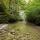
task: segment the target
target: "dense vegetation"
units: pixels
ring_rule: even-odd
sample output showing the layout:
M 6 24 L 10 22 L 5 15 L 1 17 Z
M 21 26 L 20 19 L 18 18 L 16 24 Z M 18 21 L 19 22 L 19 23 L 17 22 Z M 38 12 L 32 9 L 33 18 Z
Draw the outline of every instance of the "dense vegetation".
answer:
M 0 0 L 0 15 L 1 13 L 0 18 L 0 23 L 2 23 L 7 22 L 5 23 L 10 22 L 15 22 L 21 19 L 20 15 L 19 14 L 19 9 L 17 0 Z M 2 11 L 1 12 L 1 10 L 2 10 Z
M 5 22 L 15 22 L 19 20 L 21 20 L 21 18 L 19 14 L 19 11 L 22 10 L 23 10 L 26 15 L 25 14 L 26 18 L 26 21 L 36 24 L 40 25 L 40 0 L 30 0 L 27 2 L 24 0 L 0 0 L 0 4 L 1 2 L 0 7 L 0 14 L 2 14 L 0 17 L 0 23 Z
M 40 0 L 29 0 L 28 3 L 26 1 L 22 2 L 21 0 L 21 5 L 20 3 L 22 10 L 24 10 L 26 14 L 26 21 L 32 23 L 39 25 L 40 25 Z
M 30 11 L 26 13 L 28 13 L 27 16 L 26 20 L 29 22 L 39 25 L 40 25 L 40 0 L 35 0 L 37 1 L 34 0 L 33 2 L 29 4 L 27 10 Z

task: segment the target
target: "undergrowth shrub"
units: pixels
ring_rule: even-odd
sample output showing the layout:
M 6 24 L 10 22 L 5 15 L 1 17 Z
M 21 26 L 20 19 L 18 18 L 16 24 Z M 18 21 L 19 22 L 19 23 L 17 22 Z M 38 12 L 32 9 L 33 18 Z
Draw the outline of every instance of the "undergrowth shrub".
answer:
M 35 24 L 40 25 L 40 9 L 33 9 L 35 10 L 31 10 L 27 15 L 26 19 L 27 21 Z

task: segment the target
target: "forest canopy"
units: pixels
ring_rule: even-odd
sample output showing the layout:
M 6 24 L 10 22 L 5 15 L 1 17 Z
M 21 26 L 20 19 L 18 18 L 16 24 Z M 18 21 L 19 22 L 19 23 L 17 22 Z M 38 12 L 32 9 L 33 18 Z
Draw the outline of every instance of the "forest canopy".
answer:
M 11 21 L 15 20 L 14 21 L 21 19 L 19 14 L 19 10 L 18 7 L 19 9 L 18 4 L 17 2 L 19 1 L 15 0 L 0 0 L 1 5 L 0 3 L 0 5 L 3 7 L 1 9 L 5 12 L 1 14 L 5 14 L 6 15 L 2 15 L 0 18 L 4 16 L 5 16 L 3 19 L 0 19 L 2 22 L 5 21 L 3 22 L 11 20 L 9 21 Z M 0 11 L 1 11 L 1 10 L 0 9 Z M 6 17 L 6 20 L 5 18 Z
M 24 20 L 29 21 L 33 23 L 34 22 L 35 24 L 40 24 L 40 0 L 0 0 L 0 4 L 1 6 L 0 6 L 0 12 L 1 10 L 4 12 L 1 12 L 2 14 L 4 14 L 4 15 L 0 16 L 0 20 L 3 21 L 5 20 L 6 21 L 7 20 L 7 23 L 8 21 L 18 21 L 18 20 L 22 20 L 22 18 L 20 16 L 19 12 L 21 10 L 24 11 L 24 13 L 26 17 L 26 19 Z M 7 15 L 5 16 L 5 15 Z M 4 18 L 3 17 L 4 17 Z M 3 18 L 3 19 L 2 19 Z

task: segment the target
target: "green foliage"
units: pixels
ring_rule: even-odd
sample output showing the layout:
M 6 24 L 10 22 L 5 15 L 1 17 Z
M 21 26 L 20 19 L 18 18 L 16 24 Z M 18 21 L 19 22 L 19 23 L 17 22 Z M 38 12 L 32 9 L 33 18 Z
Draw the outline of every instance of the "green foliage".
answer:
M 40 0 L 33 0 L 33 2 L 28 4 L 30 5 L 27 6 L 26 12 L 25 10 L 26 14 L 26 20 L 29 22 L 40 25 Z
M 20 16 L 19 15 L 18 3 L 18 1 L 16 0 L 0 0 L 1 4 L 0 5 L 1 6 L 0 9 L 1 9 L 0 12 L 2 10 L 4 12 L 1 12 L 2 16 L 0 16 L 0 22 L 7 22 L 5 21 L 9 22 L 9 20 L 12 21 L 10 20 L 15 21 L 19 20 Z
M 25 10 L 26 4 L 25 0 L 19 0 L 18 3 L 19 6 L 21 10 Z

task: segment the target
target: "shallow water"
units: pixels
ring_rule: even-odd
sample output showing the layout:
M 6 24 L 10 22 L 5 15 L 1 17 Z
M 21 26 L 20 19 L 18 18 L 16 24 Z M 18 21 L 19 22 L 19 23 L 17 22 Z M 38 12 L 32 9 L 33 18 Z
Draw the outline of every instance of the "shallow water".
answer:
M 0 40 L 40 40 L 40 26 L 37 26 L 33 24 L 27 24 L 29 23 L 25 24 L 27 23 L 23 21 L 24 22 L 19 22 L 11 24 L 8 24 L 7 28 L 4 30 L 0 30 Z
M 25 22 L 18 22 L 14 24 L 9 24 L 8 28 L 9 27 L 9 30 L 11 30 L 13 32 L 15 30 L 16 34 L 14 35 L 14 37 L 13 37 L 13 35 L 11 35 L 13 37 L 13 40 L 15 39 L 16 40 L 18 39 L 18 40 L 40 40 L 40 27 L 39 26 L 31 25 L 31 24 L 25 24 Z M 16 38 L 14 38 L 15 36 Z M 8 35 L 11 36 L 9 35 L 10 33 Z M 18 38 L 17 38 L 18 37 Z

